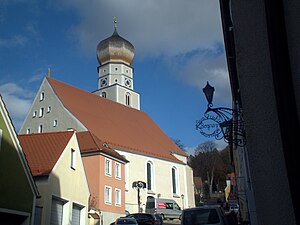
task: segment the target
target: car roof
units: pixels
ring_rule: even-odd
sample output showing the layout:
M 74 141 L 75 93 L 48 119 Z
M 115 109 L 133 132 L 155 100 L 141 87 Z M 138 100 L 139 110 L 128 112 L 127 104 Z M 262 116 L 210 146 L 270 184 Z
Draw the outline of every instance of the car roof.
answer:
M 202 209 L 218 209 L 221 207 L 218 205 L 203 205 L 205 206 L 201 206 L 190 208 L 184 209 L 183 212 L 188 211 L 190 211 Z

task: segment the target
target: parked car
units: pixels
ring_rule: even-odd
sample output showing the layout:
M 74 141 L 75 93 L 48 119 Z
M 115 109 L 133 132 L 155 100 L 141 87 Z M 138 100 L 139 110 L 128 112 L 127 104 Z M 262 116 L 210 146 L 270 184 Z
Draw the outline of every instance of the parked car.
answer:
M 149 213 L 153 214 L 158 213 L 156 214 L 161 214 L 164 220 L 167 219 L 179 219 L 180 216 L 182 212 L 181 209 L 177 203 L 172 199 L 164 199 L 160 198 L 148 197 L 146 203 L 146 213 Z
M 138 224 L 135 218 L 133 218 L 119 217 L 121 218 L 117 218 L 115 222 L 111 223 L 110 225 L 138 225 Z
M 238 213 L 239 209 L 239 205 L 237 204 L 233 205 L 230 205 L 229 207 L 229 211 L 235 211 L 233 212 Z
M 158 222 L 158 225 L 162 225 L 163 223 L 163 218 L 161 214 L 156 213 L 154 214 L 153 214 L 156 218 Z
M 134 218 L 135 218 L 138 224 L 139 225 L 158 225 L 159 222 L 158 221 L 154 215 L 153 214 L 145 213 L 132 213 L 134 214 L 130 214 L 125 217 Z
M 220 207 L 221 206 L 211 205 L 206 205 L 206 206 L 184 209 L 181 216 L 181 225 L 205 225 L 209 224 L 220 225 L 229 225 L 228 221 L 223 211 Z

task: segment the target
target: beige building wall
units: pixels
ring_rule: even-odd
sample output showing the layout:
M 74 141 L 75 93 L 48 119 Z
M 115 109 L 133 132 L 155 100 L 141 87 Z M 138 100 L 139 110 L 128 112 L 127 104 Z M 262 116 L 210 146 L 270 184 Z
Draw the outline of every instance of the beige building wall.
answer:
M 74 203 L 83 207 L 81 211 L 81 224 L 84 225 L 88 224 L 88 202 L 90 194 L 85 174 L 77 141 L 74 134 L 53 169 L 48 178 L 41 178 L 37 180 L 37 185 L 39 190 L 42 197 L 37 200 L 37 206 L 43 207 L 42 214 L 42 220 L 41 224 L 46 225 L 50 224 L 52 196 L 53 196 L 65 201 L 66 201 L 63 208 L 64 213 L 63 220 L 63 224 L 67 225 L 71 224 L 72 216 L 72 207 Z M 71 168 L 70 161 L 71 163 L 71 149 L 75 150 L 75 169 Z
M 126 209 L 131 213 L 138 212 L 137 191 L 136 189 L 132 188 L 132 183 L 135 181 L 142 181 L 147 183 L 147 162 L 151 162 L 153 166 L 153 176 L 154 180 L 153 183 L 153 187 L 151 191 L 145 189 L 140 191 L 141 201 L 141 205 L 146 204 L 147 197 L 150 196 L 156 197 L 160 196 L 160 198 L 172 199 L 176 201 L 178 205 L 182 208 L 195 207 L 194 193 L 193 176 L 192 169 L 187 165 L 183 163 L 178 163 L 142 155 L 134 154 L 125 151 L 117 150 L 120 154 L 126 157 L 126 159 L 130 161 L 130 163 L 126 164 L 125 175 L 125 205 Z M 177 187 L 177 193 L 178 194 L 174 195 L 172 189 L 172 168 L 175 167 L 177 171 L 178 184 Z M 182 198 L 181 196 L 185 196 Z

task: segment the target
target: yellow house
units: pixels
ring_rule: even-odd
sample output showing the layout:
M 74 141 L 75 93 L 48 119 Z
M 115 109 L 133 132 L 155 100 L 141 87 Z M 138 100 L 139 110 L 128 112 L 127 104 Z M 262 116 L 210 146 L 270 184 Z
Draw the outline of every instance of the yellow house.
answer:
M 75 132 L 73 131 L 67 131 L 63 132 L 59 132 L 36 134 L 18 135 L 22 147 L 24 150 L 28 163 L 42 197 L 36 201 L 36 221 L 41 221 L 37 224 L 49 225 L 47 224 L 62 224 L 66 225 L 73 224 L 78 224 L 83 225 L 88 224 L 88 203 L 90 194 L 86 177 Z
M 36 197 L 38 196 L 38 192 L 23 152 L 18 140 L 8 112 L 0 94 L 0 224 L 9 224 L 13 225 L 18 224 L 29 225 L 29 224 L 33 225 L 34 221 L 35 207 Z

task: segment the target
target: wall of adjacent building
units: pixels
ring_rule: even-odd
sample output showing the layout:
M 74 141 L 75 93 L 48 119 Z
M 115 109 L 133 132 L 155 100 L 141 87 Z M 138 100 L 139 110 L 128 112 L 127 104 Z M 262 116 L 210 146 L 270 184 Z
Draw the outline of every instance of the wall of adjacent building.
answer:
M 37 206 L 43 207 L 42 218 L 42 224 L 46 225 L 50 224 L 51 210 L 51 204 L 53 196 L 66 202 L 64 205 L 64 211 L 63 224 L 70 224 L 72 219 L 72 207 L 73 203 L 74 203 L 83 207 L 81 213 L 81 219 L 84 224 L 88 224 L 88 202 L 90 194 L 80 153 L 77 141 L 74 134 L 71 139 L 66 148 L 62 154 L 57 162 L 48 178 L 41 178 L 37 179 L 37 183 L 39 191 L 40 191 L 41 197 L 37 202 Z M 71 163 L 71 148 L 75 150 L 76 156 L 76 160 L 75 169 L 71 168 L 70 161 Z
M 1 131 L 0 138 L 0 191 L 1 195 L 0 200 L 0 212 L 4 213 L 9 212 L 11 213 L 16 212 L 28 215 L 27 224 L 30 224 L 31 216 L 33 219 L 34 206 L 35 200 L 35 196 L 33 191 L 31 187 L 23 165 L 22 165 L 18 151 L 21 151 L 17 146 L 16 140 L 11 132 L 16 132 L 10 128 L 13 128 L 7 123 L 11 123 L 3 116 L 2 111 L 0 107 L 0 129 Z

